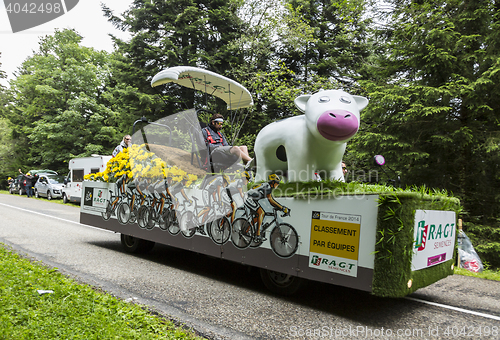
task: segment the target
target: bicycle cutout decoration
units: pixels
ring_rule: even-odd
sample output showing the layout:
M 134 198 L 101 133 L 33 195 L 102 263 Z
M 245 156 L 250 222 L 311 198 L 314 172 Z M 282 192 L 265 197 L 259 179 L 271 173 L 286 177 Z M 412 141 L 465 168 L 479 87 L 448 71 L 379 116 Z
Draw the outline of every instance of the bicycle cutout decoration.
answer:
M 232 196 L 237 195 L 236 190 L 231 191 L 229 187 L 230 181 L 221 174 L 221 186 L 216 190 L 208 190 L 202 189 L 201 194 L 204 204 L 199 203 L 200 198 L 196 196 L 187 197 L 181 184 L 180 189 L 170 188 L 167 180 L 163 179 L 155 181 L 148 179 L 137 179 L 125 185 L 125 178 L 120 178 L 117 182 L 117 193 L 111 190 L 106 209 L 102 214 L 103 220 L 109 220 L 114 213 L 120 224 L 137 223 L 140 228 L 150 230 L 156 226 L 174 236 L 180 233 L 186 238 L 191 238 L 196 234 L 207 236 L 217 245 L 223 245 L 230 240 L 237 249 L 259 248 L 267 239 L 273 252 L 281 258 L 287 258 L 293 256 L 297 251 L 299 243 L 299 235 L 293 226 L 281 220 L 285 217 L 290 216 L 290 209 L 280 204 L 272 197 L 271 192 L 279 183 L 279 177 L 271 174 L 270 180 L 249 191 L 243 199 L 244 204 L 238 206 Z M 268 201 L 273 211 L 266 211 L 263 207 L 262 201 Z M 278 211 L 284 212 L 278 217 Z M 181 193 L 179 198 L 175 195 Z

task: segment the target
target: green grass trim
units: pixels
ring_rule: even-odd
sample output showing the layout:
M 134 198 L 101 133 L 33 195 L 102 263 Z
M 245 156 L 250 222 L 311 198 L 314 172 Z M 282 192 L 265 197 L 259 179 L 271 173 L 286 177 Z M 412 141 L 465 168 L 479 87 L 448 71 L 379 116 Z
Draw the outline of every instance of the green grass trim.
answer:
M 438 265 L 412 272 L 411 265 L 413 253 L 413 242 L 415 209 L 436 210 L 454 211 L 458 214 L 461 210 L 458 200 L 440 196 L 436 197 L 420 193 L 413 195 L 394 193 L 390 195 L 381 195 L 379 199 L 379 210 L 377 220 L 377 234 L 375 250 L 375 260 L 372 293 L 377 296 L 392 297 L 400 297 L 405 296 L 420 288 L 431 284 L 453 273 L 453 259 Z M 412 280 L 412 286 L 408 287 L 408 280 Z

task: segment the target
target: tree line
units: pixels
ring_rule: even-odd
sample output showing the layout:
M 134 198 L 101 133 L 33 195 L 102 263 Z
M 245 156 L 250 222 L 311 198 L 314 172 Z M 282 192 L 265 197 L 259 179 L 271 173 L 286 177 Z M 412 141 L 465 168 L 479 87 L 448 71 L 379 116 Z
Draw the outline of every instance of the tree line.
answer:
M 94 154 L 109 154 L 125 133 L 130 133 L 133 122 L 143 116 L 153 121 L 185 108 L 205 106 L 227 115 L 225 104 L 189 90 L 167 86 L 156 91 L 149 84 L 153 75 L 168 67 L 183 65 L 202 67 L 236 80 L 251 90 L 255 104 L 250 110 L 237 142 L 251 147 L 259 129 L 275 120 L 299 114 L 292 102 L 297 95 L 333 88 L 368 97 L 371 104 L 362 112 L 360 132 L 348 144 L 345 160 L 353 175 L 371 169 L 373 156 L 380 153 L 386 158 L 388 178 L 401 178 L 401 186 L 425 186 L 448 191 L 461 199 L 466 228 L 490 263 L 500 266 L 500 195 L 498 190 L 500 181 L 500 113 L 500 1 L 437 0 L 429 1 L 389 0 L 384 2 L 367 0 L 165 0 L 161 1 L 135 0 L 124 13 L 114 13 L 103 5 L 103 14 L 118 28 L 129 32 L 131 39 L 124 41 L 114 37 L 115 51 L 109 53 L 82 46 L 82 38 L 75 30 L 62 30 L 41 39 L 38 50 L 21 65 L 8 88 L 0 88 L 0 173 L 3 179 L 16 173 L 18 168 L 50 168 L 65 173 L 69 159 Z

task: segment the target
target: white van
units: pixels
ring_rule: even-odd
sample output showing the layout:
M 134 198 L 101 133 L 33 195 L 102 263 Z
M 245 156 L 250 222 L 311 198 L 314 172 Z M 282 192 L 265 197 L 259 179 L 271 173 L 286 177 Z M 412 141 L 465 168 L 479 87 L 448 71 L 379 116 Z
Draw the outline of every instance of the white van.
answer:
M 64 181 L 65 184 L 62 190 L 63 203 L 72 202 L 81 202 L 82 187 L 82 183 L 85 175 L 93 173 L 103 172 L 106 168 L 107 162 L 113 157 L 111 156 L 94 155 L 90 157 L 77 158 L 71 159 L 68 165 L 70 171 Z

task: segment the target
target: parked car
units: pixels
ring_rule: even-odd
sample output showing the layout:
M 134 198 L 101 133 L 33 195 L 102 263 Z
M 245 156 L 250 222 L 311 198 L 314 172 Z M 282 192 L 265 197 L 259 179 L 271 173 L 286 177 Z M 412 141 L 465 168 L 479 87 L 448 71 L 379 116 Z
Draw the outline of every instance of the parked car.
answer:
M 62 198 L 62 190 L 64 183 L 64 177 L 60 175 L 56 175 L 48 173 L 40 173 L 37 181 L 34 186 L 34 194 L 37 198 L 41 197 L 45 197 L 50 200 L 53 198 Z
M 19 174 L 10 185 L 9 188 L 10 195 L 11 194 L 19 193 L 19 195 L 21 195 L 26 194 L 26 190 L 23 181 L 24 183 L 24 176 L 21 174 Z

